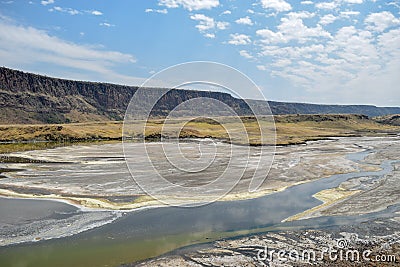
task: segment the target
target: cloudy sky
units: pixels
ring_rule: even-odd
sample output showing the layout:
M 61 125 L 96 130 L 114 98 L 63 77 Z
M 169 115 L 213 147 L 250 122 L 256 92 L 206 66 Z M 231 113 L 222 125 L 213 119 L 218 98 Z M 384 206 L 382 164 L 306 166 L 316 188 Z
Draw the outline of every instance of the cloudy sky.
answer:
M 76 0 L 0 0 L 0 65 L 8 67 L 57 77 L 135 85 L 166 67 L 188 61 L 213 61 L 223 63 L 238 69 L 255 81 L 267 99 L 271 100 L 349 104 L 373 104 L 383 106 L 400 106 L 400 1 L 358 0 L 299 1 L 279 0 L 117 0 L 113 1 L 105 0 L 88 1 Z

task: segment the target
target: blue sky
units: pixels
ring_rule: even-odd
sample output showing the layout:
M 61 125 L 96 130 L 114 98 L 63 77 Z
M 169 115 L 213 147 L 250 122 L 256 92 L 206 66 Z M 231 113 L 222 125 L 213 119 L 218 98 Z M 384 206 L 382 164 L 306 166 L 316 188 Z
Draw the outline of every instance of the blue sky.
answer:
M 190 61 L 214 61 L 229 65 L 241 71 L 252 78 L 269 100 L 349 104 L 373 104 L 383 106 L 400 106 L 400 0 L 379 1 L 375 0 L 336 0 L 314 1 L 262 0 L 251 1 L 243 0 L 98 0 L 94 1 L 54 0 L 0 0 L 0 65 L 21 70 L 70 79 L 111 82 L 121 84 L 138 85 L 154 73 L 172 65 Z

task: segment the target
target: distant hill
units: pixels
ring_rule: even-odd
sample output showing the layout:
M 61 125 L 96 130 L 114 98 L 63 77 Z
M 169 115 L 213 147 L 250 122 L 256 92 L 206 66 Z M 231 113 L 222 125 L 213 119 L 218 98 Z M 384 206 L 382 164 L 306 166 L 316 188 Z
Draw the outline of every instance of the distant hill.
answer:
M 1 67 L 0 72 L 0 124 L 27 123 L 59 123 L 110 120 L 122 120 L 127 106 L 138 87 L 103 83 L 76 81 L 54 78 L 24 72 Z M 381 116 L 393 114 L 400 114 L 400 107 L 378 107 L 370 105 L 326 105 L 269 101 L 270 108 L 273 114 L 361 114 L 369 116 Z M 189 90 L 170 90 L 160 101 L 152 113 L 153 116 L 164 116 L 177 105 L 189 99 L 200 97 L 207 97 L 217 99 L 232 107 L 240 115 L 252 115 L 245 101 L 233 97 L 227 93 Z M 257 109 L 264 110 L 265 101 L 251 100 Z M 150 94 L 163 89 L 155 88 L 148 88 Z
M 356 114 L 365 115 L 370 117 L 387 115 L 394 114 L 400 114 L 400 107 L 379 107 L 371 105 L 327 105 L 317 104 L 299 103 L 281 102 L 269 101 L 271 109 L 274 114 L 326 114 Z

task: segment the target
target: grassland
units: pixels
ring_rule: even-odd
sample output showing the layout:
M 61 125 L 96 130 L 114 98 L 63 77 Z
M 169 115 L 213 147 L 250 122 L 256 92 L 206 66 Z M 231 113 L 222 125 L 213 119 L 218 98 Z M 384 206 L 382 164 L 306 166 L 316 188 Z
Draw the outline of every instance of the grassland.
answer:
M 162 137 L 177 137 L 172 132 L 178 132 L 179 138 L 215 138 L 229 141 L 233 143 L 256 145 L 268 145 L 273 143 L 275 134 L 273 130 L 275 124 L 276 131 L 276 144 L 281 145 L 299 144 L 311 140 L 317 140 L 332 137 L 344 136 L 388 135 L 400 133 L 400 126 L 382 123 L 361 115 L 282 115 L 274 117 L 274 124 L 269 117 L 258 121 L 251 117 L 241 117 L 241 122 L 230 117 L 214 119 L 199 119 L 188 121 L 181 119 L 172 120 L 167 122 L 169 131 L 161 131 L 165 120 L 155 119 L 147 122 L 144 136 L 149 139 L 156 139 Z M 121 140 L 122 136 L 123 121 L 103 121 L 101 122 L 93 122 L 62 124 L 21 125 L 0 125 L 0 141 L 4 143 L 0 145 L 0 153 L 53 147 L 74 142 L 89 142 L 111 140 Z M 143 136 L 143 132 L 138 125 L 137 131 L 130 134 L 135 137 Z M 260 127 L 269 138 L 262 139 L 260 133 Z M 247 140 L 240 139 L 245 136 L 249 139 Z M 227 133 L 229 130 L 230 137 Z

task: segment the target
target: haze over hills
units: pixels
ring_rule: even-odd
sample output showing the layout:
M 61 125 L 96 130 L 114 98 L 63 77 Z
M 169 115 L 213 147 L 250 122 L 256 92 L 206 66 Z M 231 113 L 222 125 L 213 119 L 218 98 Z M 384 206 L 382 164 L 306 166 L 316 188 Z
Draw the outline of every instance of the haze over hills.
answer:
M 98 120 L 122 120 L 127 106 L 138 87 L 103 83 L 77 81 L 54 78 L 0 67 L 0 124 L 27 123 L 55 123 L 78 122 Z M 369 116 L 381 116 L 393 114 L 400 114 L 400 107 L 378 107 L 371 105 L 327 105 L 300 103 L 292 103 L 269 101 L 269 105 L 273 114 L 363 114 Z M 153 116 L 165 116 L 175 107 L 186 100 L 199 97 L 207 97 L 219 100 L 230 106 L 240 115 L 252 115 L 251 111 L 245 101 L 233 97 L 226 93 L 218 92 L 187 90 L 171 90 L 160 100 L 152 112 Z M 265 109 L 265 102 L 257 100 L 250 100 L 255 106 L 261 110 Z M 158 88 L 148 88 L 149 95 L 154 93 L 158 90 L 167 90 Z M 265 113 L 270 112 L 266 109 Z

